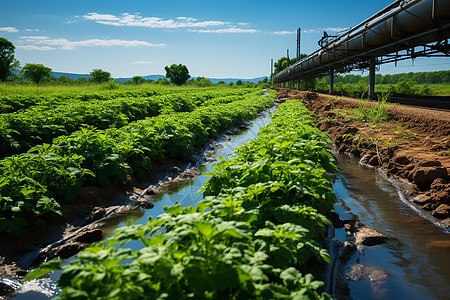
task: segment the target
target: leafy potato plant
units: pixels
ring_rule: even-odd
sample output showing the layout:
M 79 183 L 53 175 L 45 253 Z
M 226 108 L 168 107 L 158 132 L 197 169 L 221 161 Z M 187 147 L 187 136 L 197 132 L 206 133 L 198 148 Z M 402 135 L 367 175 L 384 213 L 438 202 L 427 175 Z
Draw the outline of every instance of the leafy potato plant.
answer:
M 64 201 L 73 202 L 80 187 L 87 182 L 91 184 L 108 185 L 114 182 L 124 182 L 129 174 L 143 176 L 153 160 L 161 160 L 168 156 L 175 157 L 182 155 L 192 154 L 195 148 L 203 145 L 207 139 L 217 137 L 218 132 L 237 125 L 256 116 L 258 112 L 272 106 L 275 96 L 262 96 L 260 92 L 250 93 L 243 98 L 237 97 L 221 100 L 215 105 L 202 106 L 191 112 L 174 112 L 151 117 L 131 123 L 120 128 L 112 128 L 101 130 L 94 127 L 85 127 L 67 136 L 63 135 L 53 140 L 53 144 L 46 144 L 35 146 L 27 153 L 7 157 L 0 162 L 0 232 L 6 232 L 13 236 L 19 235 L 23 226 L 30 225 L 45 225 L 45 219 L 51 212 L 60 214 L 59 203 Z
M 18 87 L 11 87 L 0 90 L 0 114 L 8 113 L 26 109 L 35 106 L 46 106 L 66 104 L 78 101 L 109 100 L 121 98 L 134 98 L 151 97 L 161 95 L 166 95 L 180 93 L 198 96 L 200 91 L 205 100 L 209 98 L 215 98 L 221 95 L 243 95 L 255 89 L 219 89 L 213 88 L 201 90 L 189 88 L 166 88 L 161 86 L 157 87 L 143 88 L 142 87 L 123 90 L 108 91 L 106 90 L 98 91 L 93 91 L 97 86 L 75 87 L 57 87 L 53 86 L 49 87 L 42 86 L 38 88 L 31 88 L 26 86 Z
M 242 146 L 231 158 L 218 164 L 203 188 L 205 198 L 194 207 L 184 208 L 180 205 L 165 207 L 165 213 L 145 224 L 132 225 L 118 229 L 114 238 L 105 243 L 94 244 L 63 268 L 59 283 L 62 293 L 56 299 L 332 299 L 328 294 L 320 292 L 324 283 L 316 280 L 310 273 L 311 266 L 324 262 L 331 262 L 328 253 L 321 245 L 324 235 L 323 227 L 331 224 L 326 217 L 332 210 L 332 204 L 335 200 L 330 181 L 325 172 L 336 170 L 333 158 L 323 147 L 331 141 L 313 126 L 311 118 L 301 102 L 289 101 L 279 106 L 273 118 L 273 122 L 261 131 L 258 138 Z M 60 261 L 47 262 L 39 269 L 30 274 L 27 279 L 35 278 L 52 270 L 61 269 Z M 129 241 L 141 242 L 141 248 L 135 251 L 125 248 Z
M 176 112 L 189 112 L 203 105 L 214 105 L 218 103 L 226 103 L 245 99 L 250 91 L 245 94 L 238 90 L 227 89 L 220 93 L 207 90 L 194 93 L 185 91 L 173 92 L 169 94 L 147 97 L 117 97 L 109 100 L 103 99 L 92 99 L 88 101 L 78 99 L 67 102 L 60 101 L 56 103 L 50 101 L 16 112 L 0 114 L 0 157 L 4 157 L 25 152 L 37 144 L 50 143 L 53 138 L 63 135 L 67 135 L 86 126 L 92 126 L 99 129 L 106 129 L 110 127 L 118 128 L 135 121 L 149 117 Z M 260 90 L 251 90 L 252 94 L 261 94 Z

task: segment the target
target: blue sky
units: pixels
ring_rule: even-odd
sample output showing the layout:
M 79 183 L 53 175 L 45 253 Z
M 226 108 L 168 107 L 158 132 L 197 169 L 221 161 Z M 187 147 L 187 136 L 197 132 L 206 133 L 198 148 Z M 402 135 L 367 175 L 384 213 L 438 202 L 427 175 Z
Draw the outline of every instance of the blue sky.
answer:
M 85 74 L 99 68 L 110 72 L 113 77 L 131 77 L 136 75 L 165 74 L 164 66 L 179 62 L 187 66 L 192 76 L 202 76 L 214 78 L 252 78 L 270 74 L 270 58 L 275 60 L 286 55 L 286 49 L 290 48 L 290 56 L 295 58 L 296 40 L 296 28 L 302 27 L 301 53 L 310 53 L 318 49 L 317 42 L 325 29 L 330 35 L 357 24 L 392 2 L 387 0 L 297 1 L 207 1 L 114 1 L 84 1 L 16 1 L 0 1 L 0 35 L 13 42 L 16 47 L 16 58 L 22 63 L 40 63 L 53 69 L 53 71 Z M 445 70 L 450 69 L 450 60 L 446 58 L 422 59 L 415 60 L 413 67 L 411 60 L 399 63 L 397 68 L 392 64 L 381 67 L 380 73 L 394 73 Z

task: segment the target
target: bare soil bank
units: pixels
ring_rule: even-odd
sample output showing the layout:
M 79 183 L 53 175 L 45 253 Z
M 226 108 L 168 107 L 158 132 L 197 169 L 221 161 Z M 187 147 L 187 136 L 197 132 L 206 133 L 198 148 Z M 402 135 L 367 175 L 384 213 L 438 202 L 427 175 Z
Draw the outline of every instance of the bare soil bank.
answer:
M 412 198 L 413 203 L 426 212 L 430 214 L 444 227 L 450 227 L 450 112 L 441 110 L 411 107 L 396 104 L 388 105 L 387 110 L 390 117 L 387 121 L 376 123 L 354 121 L 346 116 L 353 114 L 352 110 L 359 107 L 361 100 L 349 98 L 345 98 L 303 91 L 281 88 L 278 92 L 278 101 L 282 102 L 286 99 L 297 99 L 302 101 L 315 115 L 318 122 L 318 128 L 329 133 L 338 152 L 345 152 L 361 158 L 361 163 L 369 167 L 377 167 L 382 169 L 388 177 L 401 184 L 404 192 Z M 365 107 L 378 106 L 377 102 L 365 101 Z

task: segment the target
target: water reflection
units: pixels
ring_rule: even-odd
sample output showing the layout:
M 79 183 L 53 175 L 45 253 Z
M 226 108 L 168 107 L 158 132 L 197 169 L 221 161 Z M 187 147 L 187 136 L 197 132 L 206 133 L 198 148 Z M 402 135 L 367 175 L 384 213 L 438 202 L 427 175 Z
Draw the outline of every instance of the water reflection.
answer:
M 388 242 L 380 246 L 362 248 L 357 262 L 387 271 L 390 276 L 383 280 L 383 286 L 382 292 L 363 280 L 350 282 L 351 296 L 356 299 L 446 299 L 450 293 L 450 270 L 447 263 L 450 246 L 450 236 L 439 229 L 430 222 L 420 217 L 407 205 L 401 201 L 396 188 L 376 171 L 360 166 L 357 160 L 344 155 L 336 155 L 341 172 L 338 175 L 334 184 L 334 190 L 341 203 L 336 209 L 343 219 L 352 219 L 351 215 L 344 212 L 350 210 L 351 214 L 357 215 L 362 222 L 391 238 Z M 341 229 L 336 231 L 336 237 L 343 241 L 348 237 L 338 231 L 345 231 Z

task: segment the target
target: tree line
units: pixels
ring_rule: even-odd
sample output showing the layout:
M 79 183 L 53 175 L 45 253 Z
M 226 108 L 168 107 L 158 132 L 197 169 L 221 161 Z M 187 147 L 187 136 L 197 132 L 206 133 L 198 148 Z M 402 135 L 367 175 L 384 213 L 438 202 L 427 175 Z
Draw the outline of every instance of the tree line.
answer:
M 402 82 L 406 80 L 410 80 L 418 84 L 450 84 L 450 69 L 445 71 L 421 72 L 414 72 L 395 74 L 388 74 L 384 75 L 378 74 L 375 75 L 375 84 L 396 84 Z M 368 76 L 357 75 L 349 74 L 345 75 L 337 74 L 335 77 L 335 82 L 350 83 L 359 83 L 360 81 L 367 82 L 369 81 Z M 329 78 L 327 82 L 329 82 Z
M 385 75 L 377 74 L 375 76 L 375 84 L 397 84 L 405 81 L 411 81 L 417 84 L 450 84 L 450 69 L 445 71 L 421 72 L 414 72 L 395 74 L 389 74 Z M 335 83 L 351 84 L 368 83 L 369 81 L 368 75 L 364 76 L 351 74 L 343 75 L 345 74 L 336 74 L 334 78 Z M 281 57 L 278 61 L 274 63 L 274 74 L 278 73 L 287 67 L 294 64 L 297 60 L 294 58 L 290 59 L 287 57 Z M 324 76 L 325 84 L 329 84 L 329 76 Z M 301 54 L 300 58 L 303 58 L 307 56 L 306 54 Z

